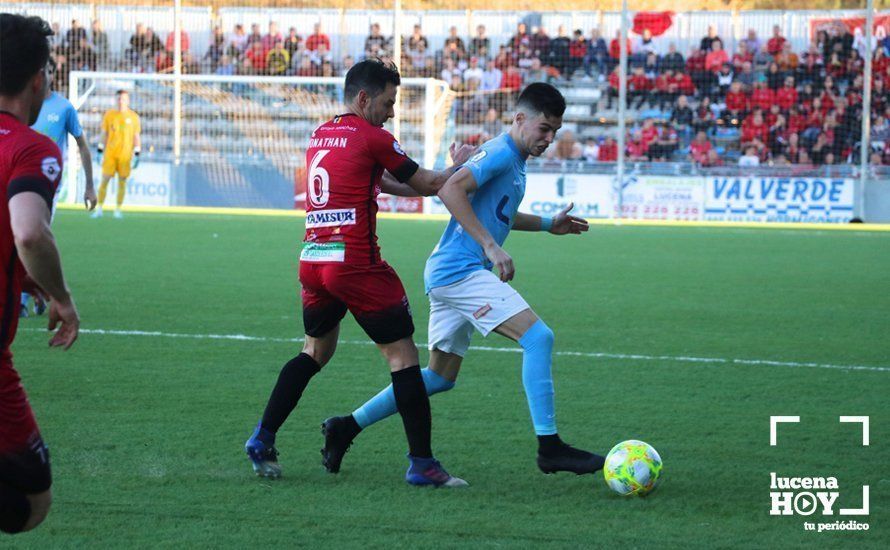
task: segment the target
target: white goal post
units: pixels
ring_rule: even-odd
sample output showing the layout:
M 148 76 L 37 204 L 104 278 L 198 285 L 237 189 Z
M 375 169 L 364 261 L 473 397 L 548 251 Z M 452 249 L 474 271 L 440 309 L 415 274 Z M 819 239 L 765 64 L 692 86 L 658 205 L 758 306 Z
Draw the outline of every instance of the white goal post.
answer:
M 74 71 L 69 74 L 68 97 L 78 112 L 91 146 L 97 144 L 101 133 L 101 119 L 105 111 L 115 107 L 116 90 L 130 91 L 132 109 L 140 115 L 142 126 L 142 163 L 165 166 L 163 173 L 179 181 L 175 174 L 187 179 L 193 189 L 167 200 L 169 205 L 218 206 L 210 197 L 213 193 L 230 193 L 224 205 L 255 207 L 281 207 L 284 182 L 294 180 L 305 167 L 305 151 L 311 131 L 319 124 L 343 112 L 342 95 L 343 77 L 321 77 L 127 73 Z M 453 95 L 446 83 L 435 79 L 403 78 L 400 93 L 399 120 L 388 123 L 389 130 L 399 130 L 403 148 L 426 168 L 433 168 L 441 157 Z M 77 146 L 71 146 L 68 152 L 64 202 L 78 203 L 84 180 Z M 271 178 L 277 182 L 276 199 L 265 195 L 264 182 Z M 193 165 L 188 177 L 183 175 L 183 165 Z M 97 166 L 94 173 L 97 185 L 101 177 Z M 195 177 L 195 165 L 205 177 Z M 206 180 L 206 190 L 199 189 L 202 180 Z M 237 204 L 239 192 L 244 204 Z M 205 195 L 209 204 L 200 204 Z

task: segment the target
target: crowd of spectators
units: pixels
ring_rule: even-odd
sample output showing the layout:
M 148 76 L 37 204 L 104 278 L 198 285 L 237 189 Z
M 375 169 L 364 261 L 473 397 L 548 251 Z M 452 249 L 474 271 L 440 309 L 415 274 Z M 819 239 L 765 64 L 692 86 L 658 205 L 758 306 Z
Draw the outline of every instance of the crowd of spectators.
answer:
M 830 165 L 858 161 L 862 116 L 871 117 L 871 162 L 890 164 L 888 83 L 890 78 L 890 40 L 880 27 L 870 48 L 859 30 L 850 34 L 843 25 L 819 32 L 804 53 L 798 54 L 776 25 L 769 40 L 762 41 L 752 29 L 731 54 L 723 46 L 723 41 L 713 27 L 685 59 L 671 43 L 664 55 L 631 45 L 626 105 L 642 115 L 642 125 L 631 130 L 628 137 L 628 158 L 636 160 L 657 160 L 665 158 L 665 149 L 671 150 L 667 158 L 683 157 L 706 166 L 720 165 L 730 158 L 742 165 L 774 164 Z M 864 57 L 872 56 L 872 96 L 870 113 L 863 113 Z M 618 68 L 609 75 L 608 107 L 618 95 Z M 737 155 L 721 155 L 730 150 Z
M 871 116 L 871 162 L 890 163 L 890 36 L 880 27 L 869 45 L 858 28 L 851 33 L 841 24 L 819 31 L 805 51 L 796 52 L 777 24 L 766 41 L 751 29 L 730 52 L 714 26 L 685 57 L 674 44 L 647 31 L 627 40 L 628 68 L 626 101 L 635 122 L 628 131 L 626 157 L 632 160 L 688 160 L 704 165 L 717 165 L 735 158 L 742 164 L 835 164 L 857 160 L 862 116 Z M 471 37 L 463 37 L 457 27 L 451 27 L 440 49 L 434 49 L 420 24 L 414 26 L 412 34 L 403 38 L 399 66 L 404 77 L 436 77 L 448 83 L 456 94 L 453 112 L 456 122 L 479 128 L 471 139 L 482 142 L 503 130 L 502 113 L 508 113 L 519 90 L 530 82 L 547 81 L 562 85 L 602 89 L 605 111 L 613 110 L 618 97 L 620 41 L 618 33 L 608 43 L 598 29 L 569 31 L 561 25 L 552 37 L 546 29 L 519 23 L 513 36 L 495 49 L 484 25 L 479 25 Z M 202 55 L 193 54 L 188 33 L 181 34 L 183 72 L 228 75 L 336 76 L 345 74 L 355 60 L 350 54 L 334 59 L 331 38 L 317 22 L 312 33 L 302 37 L 293 26 L 284 33 L 271 21 L 266 29 L 238 24 L 228 33 L 215 26 L 208 49 Z M 173 70 L 174 33 L 161 38 L 149 27 L 138 23 L 122 56 L 109 55 L 108 37 L 97 19 L 87 31 L 76 19 L 65 33 L 55 23 L 54 50 L 63 75 L 72 69 L 111 68 L 131 71 L 162 72 Z M 582 143 L 566 130 L 548 153 L 555 158 L 609 161 L 618 156 L 614 138 L 584 139 Z M 393 60 L 393 43 L 377 23 L 371 23 L 361 56 Z M 871 113 L 862 113 L 865 60 L 872 58 Z M 599 106 L 591 108 L 591 120 Z

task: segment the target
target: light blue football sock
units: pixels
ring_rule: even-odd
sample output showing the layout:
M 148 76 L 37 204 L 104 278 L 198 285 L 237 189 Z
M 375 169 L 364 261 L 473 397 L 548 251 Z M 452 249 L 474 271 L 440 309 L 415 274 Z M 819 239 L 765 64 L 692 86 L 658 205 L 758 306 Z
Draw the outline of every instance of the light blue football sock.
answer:
M 518 340 L 524 351 L 522 377 L 528 403 L 536 435 L 553 435 L 557 433 L 554 404 L 554 389 L 551 372 L 552 353 L 554 338 L 554 332 L 541 320 L 539 320 Z
M 391 384 L 352 413 L 358 425 L 363 429 L 397 412 L 397 408 L 393 390 Z M 452 389 L 456 383 L 447 380 L 427 367 L 421 371 L 427 394 L 431 395 Z

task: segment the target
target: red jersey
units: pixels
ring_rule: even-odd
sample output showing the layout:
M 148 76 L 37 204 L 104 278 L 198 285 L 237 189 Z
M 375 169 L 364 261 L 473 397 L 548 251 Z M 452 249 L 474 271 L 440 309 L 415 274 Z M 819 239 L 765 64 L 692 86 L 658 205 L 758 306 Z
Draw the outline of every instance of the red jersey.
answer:
M 784 45 L 786 41 L 785 37 L 779 36 L 774 36 L 768 40 L 766 48 L 768 53 L 774 56 L 782 51 Z
M 381 263 L 376 233 L 377 198 L 384 169 L 402 183 L 410 179 L 419 166 L 407 156 L 396 139 L 382 127 L 375 127 L 356 114 L 344 114 L 322 124 L 312 133 L 306 155 L 308 175 L 306 205 L 306 230 L 301 261 L 319 263 L 343 263 L 362 266 Z
M 56 188 L 61 178 L 62 162 L 60 150 L 51 139 L 34 131 L 7 112 L 0 112 L 0 185 L 6 198 L 0 207 L 0 259 L 2 266 L 0 273 L 0 327 L 0 371 L 11 361 L 12 356 L 9 348 L 14 339 L 18 323 L 22 280 L 25 273 L 24 267 L 18 258 L 11 227 L 8 201 L 16 194 L 23 192 L 35 192 L 46 200 L 47 206 L 51 209 Z
M 647 128 L 643 128 L 641 132 L 644 149 L 648 149 L 649 145 L 653 142 L 658 138 L 659 132 L 658 127 L 652 126 Z
M 616 141 L 611 143 L 605 143 L 600 146 L 597 160 L 601 162 L 613 162 L 617 161 L 618 153 L 618 149 Z
M 308 36 L 306 40 L 305 45 L 306 50 L 310 51 L 314 51 L 318 49 L 319 45 L 325 45 L 326 51 L 330 51 L 331 47 L 330 41 L 329 37 L 325 34 L 313 34 Z
M 768 127 L 764 124 L 757 125 L 753 123 L 749 123 L 743 124 L 741 142 L 745 143 L 750 142 L 756 139 L 764 143 L 766 143 L 768 139 L 769 133 Z
M 629 77 L 627 81 L 627 87 L 628 91 L 646 91 L 652 89 L 654 85 L 653 81 L 641 74 L 636 74 Z
M 695 87 L 690 75 L 683 73 L 678 73 L 674 75 L 674 80 L 678 87 L 680 93 L 687 95 L 692 95 L 695 91 Z
M 775 100 L 774 92 L 768 88 L 757 88 L 751 93 L 750 102 L 753 107 L 759 108 L 765 111 L 768 111 Z
M 725 102 L 727 111 L 746 111 L 748 106 L 748 96 L 743 92 L 733 92 L 731 91 L 726 94 Z
M 702 142 L 695 140 L 693 140 L 690 145 L 690 154 L 695 162 L 704 163 L 707 161 L 709 152 L 712 148 L 711 142 L 707 140 Z
M 793 105 L 797 104 L 798 98 L 798 94 L 797 89 L 793 87 L 783 87 L 778 89 L 775 94 L 775 101 L 783 111 L 788 111 Z

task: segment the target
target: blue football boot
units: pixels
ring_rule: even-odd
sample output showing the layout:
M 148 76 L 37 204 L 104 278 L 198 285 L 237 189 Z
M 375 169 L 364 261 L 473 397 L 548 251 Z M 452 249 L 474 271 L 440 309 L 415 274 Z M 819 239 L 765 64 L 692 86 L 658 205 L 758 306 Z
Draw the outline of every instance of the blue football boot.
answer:
M 410 465 L 406 475 L 406 481 L 411 485 L 455 488 L 468 486 L 468 483 L 462 479 L 450 475 L 435 458 L 419 458 L 408 455 Z
M 245 450 L 257 475 L 261 477 L 276 478 L 281 477 L 281 469 L 277 461 L 278 455 L 277 449 L 274 446 L 275 434 L 263 429 L 259 423 L 252 435 L 245 444 Z

